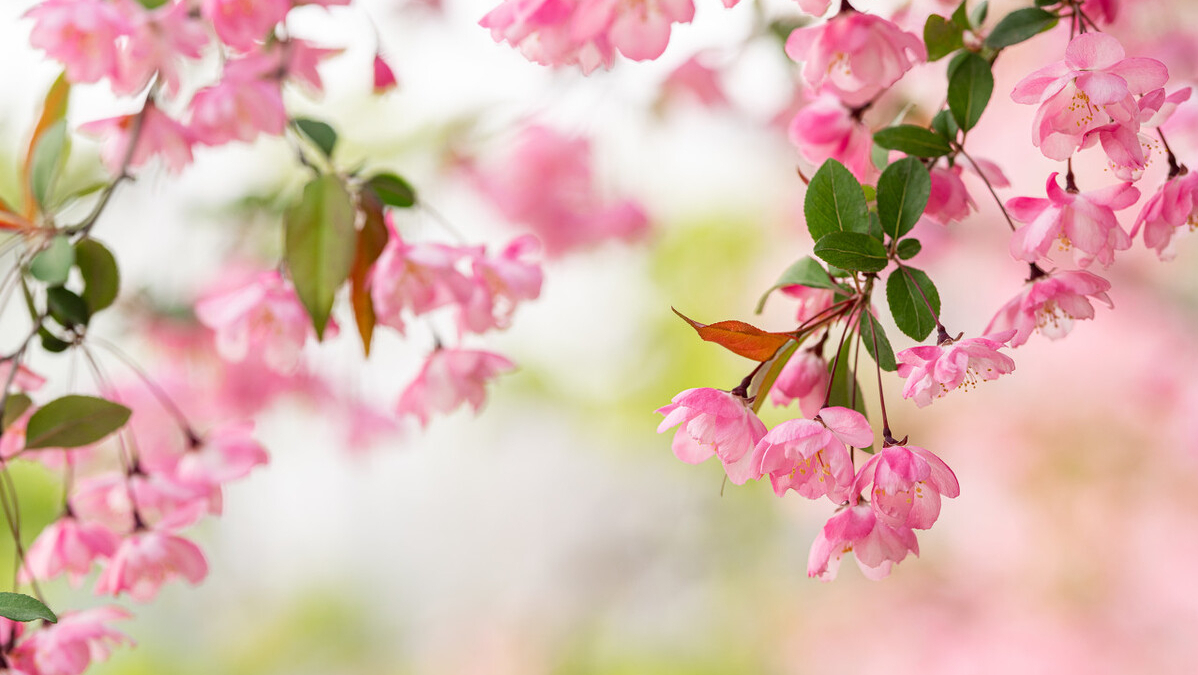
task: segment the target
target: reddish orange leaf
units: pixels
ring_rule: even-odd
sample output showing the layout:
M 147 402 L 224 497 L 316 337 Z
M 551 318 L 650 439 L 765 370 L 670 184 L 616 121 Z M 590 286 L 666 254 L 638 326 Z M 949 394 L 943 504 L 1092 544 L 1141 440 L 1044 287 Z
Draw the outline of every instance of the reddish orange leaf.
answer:
M 744 322 L 731 320 L 718 322 L 713 324 L 703 324 L 690 319 L 674 308 L 675 313 L 694 328 L 703 340 L 716 343 L 741 356 L 757 361 L 768 361 L 792 338 L 787 333 L 770 333 Z
M 358 330 L 362 340 L 365 355 L 369 356 L 376 319 L 370 292 L 366 284 L 370 268 L 381 254 L 388 240 L 388 233 L 385 223 L 382 203 L 370 191 L 363 191 L 360 195 L 360 206 L 365 217 L 363 226 L 358 234 L 353 265 L 351 269 L 351 301 Z
M 37 227 L 17 214 L 0 210 L 0 230 L 20 230 L 25 231 L 34 229 Z
M 63 72 L 55 81 L 46 96 L 41 114 L 27 148 L 22 168 L 22 177 L 24 189 L 24 205 L 23 214 L 26 220 L 32 220 L 36 214 L 37 207 L 32 188 L 32 167 L 33 155 L 38 143 L 51 126 L 66 116 L 70 85 Z

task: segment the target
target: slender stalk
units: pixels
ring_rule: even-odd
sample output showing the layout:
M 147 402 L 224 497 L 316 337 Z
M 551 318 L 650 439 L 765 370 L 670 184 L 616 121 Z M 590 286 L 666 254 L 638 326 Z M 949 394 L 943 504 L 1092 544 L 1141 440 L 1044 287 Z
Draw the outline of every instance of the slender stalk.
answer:
M 965 151 L 963 145 L 957 145 L 957 150 L 973 167 L 975 171 L 981 179 L 994 199 L 1012 231 L 1015 231 L 1017 228 L 1005 206 L 989 179 L 982 170 L 978 163 Z
M 140 366 L 114 344 L 106 340 L 92 336 L 93 342 L 106 350 L 134 372 L 152 394 L 164 408 L 175 420 L 190 446 L 194 448 L 202 444 L 202 440 L 188 420 L 186 416 L 171 397 Z
M 823 404 L 821 408 L 828 406 L 837 371 L 838 371 L 840 358 L 850 327 L 853 323 L 852 316 L 862 304 L 860 300 L 849 313 L 845 323 L 845 327 L 840 338 L 835 356 L 832 364 L 831 373 L 827 387 Z

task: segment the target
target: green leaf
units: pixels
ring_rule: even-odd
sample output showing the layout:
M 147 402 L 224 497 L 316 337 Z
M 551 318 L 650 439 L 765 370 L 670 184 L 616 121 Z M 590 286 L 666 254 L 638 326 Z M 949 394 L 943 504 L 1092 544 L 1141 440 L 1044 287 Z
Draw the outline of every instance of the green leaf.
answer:
M 978 29 L 983 25 L 988 15 L 989 5 L 988 0 L 982 0 L 970 14 L 970 24 L 973 29 Z
M 927 47 L 928 61 L 936 61 L 963 47 L 963 32 L 960 27 L 941 16 L 933 14 L 929 16 L 925 24 L 923 35 Z
M 349 276 L 354 258 L 357 234 L 354 226 L 355 212 L 349 195 L 337 176 L 323 175 L 314 179 L 305 186 L 300 202 L 285 213 L 285 259 L 298 296 L 312 319 L 318 338 L 322 339 L 332 308 L 337 290 Z
M 296 128 L 319 148 L 326 157 L 331 158 L 338 139 L 336 131 L 327 123 L 307 118 L 297 118 L 292 121 Z
M 863 415 L 867 416 L 864 401 L 865 395 L 852 368 L 853 360 L 853 339 L 847 339 L 840 350 L 838 363 L 835 357 L 829 360 L 829 371 L 835 363 L 835 369 L 830 387 L 828 405 L 843 407 L 855 410 Z
M 917 341 L 921 341 L 927 337 L 937 325 L 933 312 L 938 314 L 940 310 L 940 298 L 934 285 L 925 273 L 917 269 L 909 267 L 903 267 L 891 273 L 887 281 L 886 295 L 889 306 L 896 325 L 902 332 Z
M 867 272 L 878 272 L 885 268 L 888 262 L 885 248 L 881 242 L 867 234 L 855 232 L 832 232 L 823 236 L 815 243 L 814 252 L 818 257 L 835 266 L 848 270 Z
M 31 416 L 27 426 L 25 449 L 30 450 L 42 448 L 71 448 L 85 446 L 98 442 L 125 425 L 131 414 L 130 408 L 101 398 L 77 395 L 68 395 L 47 403 Z
M 137 0 L 141 5 L 147 9 L 151 10 L 162 6 L 166 4 L 170 0 Z
M 863 345 L 874 360 L 884 371 L 891 372 L 897 370 L 897 365 L 893 349 L 878 320 L 868 312 L 863 312 L 860 321 L 860 334 Z
M 18 419 L 25 413 L 32 404 L 32 401 L 27 394 L 19 393 L 11 393 L 6 399 L 0 422 L 0 429 L 6 430 Z
M 969 22 L 966 8 L 967 0 L 963 0 L 952 14 L 951 19 L 952 23 L 963 31 L 971 28 Z
M 8 592 L 0 592 L 0 616 L 14 621 L 23 622 L 42 620 L 55 624 L 59 619 L 44 603 L 28 595 Z
M 1058 16 L 1037 7 L 1030 7 L 1017 10 L 1009 14 L 1000 21 L 989 34 L 985 41 L 986 46 L 997 50 L 1020 43 L 1038 34 L 1052 29 L 1058 22 Z
M 868 231 L 869 224 L 867 203 L 861 185 L 849 170 L 836 160 L 828 159 L 819 169 L 809 183 L 804 204 L 804 212 L 808 228 L 814 241 L 818 241 L 828 233 L 841 232 L 864 233 Z
M 48 247 L 39 252 L 30 263 L 30 272 L 34 278 L 44 282 L 50 286 L 61 286 L 68 280 L 71 267 L 75 262 L 75 253 L 67 236 L 58 235 L 52 240 Z
M 901 260 L 909 260 L 921 251 L 922 246 L 918 239 L 908 238 L 899 242 L 896 251 Z
M 37 330 L 41 341 L 42 348 L 48 352 L 53 353 L 60 353 L 70 348 L 72 344 L 52 334 L 46 327 L 41 327 Z
M 78 326 L 86 326 L 90 318 L 90 313 L 87 303 L 78 295 L 62 287 L 54 287 L 47 290 L 47 307 L 49 315 L 65 328 L 72 328 Z
M 928 170 L 920 160 L 914 157 L 907 157 L 892 164 L 883 172 L 878 182 L 878 213 L 882 228 L 892 239 L 899 239 L 910 231 L 922 215 L 930 197 L 931 183 Z
M 119 293 L 120 281 L 119 269 L 113 254 L 100 242 L 90 238 L 80 240 L 75 247 L 75 264 L 80 270 L 84 283 L 82 297 L 92 315 L 112 305 Z
M 31 169 L 30 183 L 34 198 L 43 212 L 48 207 L 50 194 L 68 153 L 66 122 L 63 118 L 50 126 L 38 140 L 31 157 Z
M 956 140 L 959 132 L 959 128 L 950 111 L 946 110 L 941 110 L 932 120 L 931 126 L 934 131 L 950 143 Z
M 398 208 L 409 208 L 416 204 L 417 200 L 416 192 L 408 182 L 401 177 L 391 173 L 382 173 L 372 177 L 367 181 L 367 185 L 383 204 Z
M 805 256 L 794 263 L 785 270 L 772 287 L 761 296 L 756 306 L 755 313 L 761 313 L 769 296 L 776 290 L 786 286 L 795 285 L 801 285 L 814 288 L 837 289 L 838 287 L 831 279 L 829 275 L 817 261 L 809 257 Z
M 950 76 L 948 88 L 948 104 L 955 120 L 962 130 L 967 132 L 976 125 L 991 97 L 994 85 L 994 81 L 989 62 L 977 54 L 969 53 L 960 63 Z
M 875 133 L 873 138 L 874 143 L 884 148 L 897 150 L 916 157 L 933 158 L 949 154 L 952 150 L 947 141 L 939 135 L 925 128 L 913 125 L 900 125 L 882 129 Z

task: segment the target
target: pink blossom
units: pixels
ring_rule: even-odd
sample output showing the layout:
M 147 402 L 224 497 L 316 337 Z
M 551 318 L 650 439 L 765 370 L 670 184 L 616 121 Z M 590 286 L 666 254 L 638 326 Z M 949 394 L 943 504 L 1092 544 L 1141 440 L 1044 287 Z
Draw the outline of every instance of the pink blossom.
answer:
M 1161 127 L 1166 123 L 1181 104 L 1189 100 L 1192 94 L 1192 87 L 1185 87 L 1167 95 L 1163 88 L 1152 91 L 1140 98 L 1139 103 L 1141 114 L 1141 125 L 1152 128 Z
M 127 42 L 119 54 L 118 67 L 112 80 L 114 93 L 123 94 L 134 94 L 145 88 L 156 73 L 164 84 L 164 91 L 171 96 L 179 91 L 178 63 L 181 58 L 198 59 L 209 39 L 203 23 L 193 18 L 188 2 L 169 2 L 155 10 L 146 10 L 138 2 L 127 1 L 116 4 L 128 18 L 130 30 Z
M 689 97 L 704 107 L 715 108 L 729 103 L 719 80 L 719 72 L 702 61 L 696 54 L 671 71 L 662 85 L 662 96 L 668 100 L 676 100 Z
M 252 469 L 270 461 L 267 452 L 252 436 L 254 424 L 251 420 L 223 425 L 205 435 L 200 445 L 189 449 L 179 460 L 174 474 L 183 482 L 215 486 L 247 476 Z
M 655 59 L 663 53 L 669 42 L 672 23 L 689 23 L 693 18 L 695 9 L 692 0 L 637 0 L 633 2 L 618 0 L 581 0 L 572 18 L 572 31 L 577 40 L 593 42 L 606 42 L 626 57 L 637 61 Z
M 685 389 L 674 397 L 671 403 L 655 411 L 665 416 L 656 430 L 661 433 L 672 427 L 681 425 L 673 437 L 672 448 L 675 456 L 685 462 L 696 464 L 714 455 L 718 456 L 724 467 L 730 481 L 739 485 L 754 477 L 753 450 L 766 433 L 766 427 L 748 406 L 748 402 L 741 396 L 712 388 Z
M 1073 247 L 1076 264 L 1087 267 L 1096 259 L 1106 267 L 1113 263 L 1115 251 L 1130 249 L 1131 239 L 1119 225 L 1114 212 L 1130 207 L 1139 199 L 1140 192 L 1129 182 L 1090 192 L 1080 193 L 1061 189 L 1056 181 L 1056 172 L 1049 176 L 1046 186 L 1048 199 L 1020 197 L 1009 200 L 1006 205 L 1014 219 L 1027 224 L 1019 228 L 1011 237 L 1010 252 L 1016 259 L 1033 262 L 1047 255 L 1051 245 L 1056 241 L 1063 251 Z
M 383 57 L 381 53 L 376 53 L 373 62 L 373 93 L 377 95 L 382 94 L 393 89 L 397 86 L 397 80 L 391 67 Z
M 511 318 L 519 302 L 536 299 L 540 293 L 543 275 L 540 265 L 526 258 L 540 250 L 540 242 L 532 235 L 525 235 L 512 241 L 498 257 L 492 258 L 479 254 L 472 259 L 473 277 L 471 294 L 462 305 L 459 315 L 459 325 L 462 330 L 481 333 L 493 328 L 503 329 L 510 325 Z
M 275 58 L 281 62 L 281 69 L 289 79 L 299 84 L 312 96 L 317 96 L 323 93 L 323 83 L 318 67 L 324 60 L 341 54 L 344 50 L 318 47 L 307 41 L 294 38 L 275 46 Z
M 869 496 L 873 508 L 879 519 L 888 525 L 899 528 L 929 529 L 939 517 L 942 496 L 953 498 L 959 496 L 959 484 L 953 472 L 940 458 L 925 449 L 915 446 L 891 446 L 874 455 L 860 470 L 852 490 L 856 495 L 873 483 Z
M 138 520 L 159 529 L 175 531 L 195 523 L 206 513 L 219 513 L 221 505 L 219 493 L 215 494 L 206 486 L 182 482 L 165 473 L 143 473 L 139 471 L 129 475 L 119 472 L 109 472 L 88 476 L 78 480 L 70 496 L 71 510 L 80 521 L 99 523 L 118 533 L 126 533 L 136 529 Z M 134 515 L 134 502 L 136 506 L 136 519 Z
M 785 406 L 797 398 L 800 403 L 800 409 L 806 417 L 811 418 L 819 414 L 830 378 L 828 364 L 820 354 L 811 350 L 800 350 L 792 356 L 779 373 L 770 392 L 772 402 L 778 406 Z
M 281 373 L 293 372 L 299 365 L 304 345 L 314 330 L 306 312 L 300 303 L 291 284 L 277 270 L 259 274 L 253 281 L 240 287 L 204 296 L 196 303 L 195 310 L 198 321 L 216 332 L 216 345 L 218 353 L 227 361 L 242 362 L 251 351 L 261 354 L 269 368 Z M 334 337 L 337 333 L 336 323 L 330 318 L 325 337 Z
M 227 63 L 221 82 L 197 91 L 190 104 L 192 128 L 198 142 L 213 146 L 236 140 L 248 142 L 256 138 L 258 134 L 279 135 L 286 129 L 287 115 L 282 99 L 280 74 L 277 64 L 266 55 L 255 54 Z
M 402 316 L 405 311 L 420 315 L 448 305 L 465 303 L 475 291 L 474 283 L 458 269 L 459 262 L 469 257 L 482 255 L 482 249 L 470 249 L 437 243 L 407 243 L 402 237 L 392 220 L 388 219 L 390 234 L 388 242 L 371 270 L 369 286 L 378 322 L 404 332 L 405 324 Z
M 132 33 L 133 27 L 115 4 L 101 0 L 46 0 L 35 5 L 23 16 L 33 19 L 35 23 L 30 34 L 30 45 L 44 51 L 48 56 L 61 62 L 65 67 L 67 79 L 77 83 L 91 83 L 116 74 L 118 66 L 118 47 L 121 37 Z
M 30 405 L 17 419 L 13 420 L 0 436 L 0 458 L 7 460 L 17 456 L 25 449 L 27 423 L 38 406 Z M 35 454 L 40 458 L 48 453 L 40 452 Z
M 873 182 L 880 173 L 872 160 L 873 137 L 869 129 L 842 103 L 833 94 L 824 93 L 800 109 L 789 125 L 788 134 L 790 141 L 797 147 L 804 158 L 818 166 L 828 159 L 835 159 L 849 169 L 860 182 Z
M 1191 231 L 1198 226 L 1198 205 L 1195 198 L 1198 187 L 1198 174 L 1185 173 L 1168 179 L 1157 192 L 1148 199 L 1141 211 L 1129 235 L 1134 238 L 1142 227 L 1144 231 L 1144 242 L 1147 247 L 1155 250 L 1162 261 L 1171 259 L 1176 255 L 1173 246 L 1174 237 L 1182 226 L 1187 226 Z
M 220 40 L 231 47 L 243 51 L 250 51 L 272 31 L 276 24 L 280 22 L 291 8 L 291 0 L 201 0 L 200 9 L 202 17 L 211 22 Z
M 1069 333 L 1075 320 L 1093 319 L 1094 310 L 1089 298 L 1094 298 L 1113 308 L 1113 304 L 1106 293 L 1112 285 L 1104 279 L 1084 270 L 1055 272 L 1038 276 L 1029 281 L 1022 292 L 1003 306 L 985 329 L 988 334 L 1013 329 L 1017 332 L 1009 341 L 1009 346 L 1016 347 L 1025 343 L 1033 330 L 1037 330 L 1050 339 L 1059 339 Z
M 58 623 L 44 627 L 19 644 L 13 654 L 15 662 L 32 664 L 37 675 L 81 675 L 92 663 L 106 660 L 114 647 L 124 644 L 132 645 L 133 641 L 126 635 L 108 626 L 111 622 L 129 619 L 132 615 L 124 609 L 112 605 L 60 615 Z
M 1129 127 L 1132 132 L 1139 132 L 1140 109 L 1134 97 L 1164 86 L 1169 74 L 1163 64 L 1153 59 L 1139 57 L 1125 58 L 1124 49 L 1116 39 L 1103 33 L 1084 33 L 1074 38 L 1067 47 L 1064 60 L 1045 67 L 1029 75 L 1015 87 L 1011 97 L 1018 103 L 1041 104 L 1034 123 L 1033 142 L 1047 158 L 1066 160 L 1081 146 L 1087 133 L 1112 123 Z
M 825 310 L 829 309 L 835 302 L 835 292 L 829 289 L 815 288 L 796 284 L 784 286 L 780 289 L 784 294 L 799 301 L 796 313 L 796 320 L 801 326 L 824 315 Z
M 1109 24 L 1116 20 L 1121 0 L 1084 0 L 1081 5 L 1081 11 L 1085 13 L 1090 19 L 1102 21 Z
M 918 346 L 901 351 L 897 355 L 899 376 L 907 378 L 902 394 L 904 398 L 913 398 L 918 407 L 924 407 L 953 390 L 963 387 L 970 389 L 980 381 L 992 380 L 1015 369 L 1014 360 L 999 351 L 1016 332 L 1012 329 L 1000 333 L 990 334 L 983 337 L 949 341 L 933 346 Z
M 433 414 L 448 414 L 467 402 L 476 414 L 485 402 L 486 394 L 486 384 L 500 374 L 514 370 L 515 364 L 501 355 L 485 351 L 450 348 L 438 348 L 429 355 L 417 377 L 405 389 L 398 400 L 397 413 L 401 416 L 409 415 L 417 418 L 426 427 Z
M 602 34 L 590 41 L 578 39 L 572 19 L 579 10 L 578 0 L 505 0 L 480 20 L 480 25 L 489 29 L 495 42 L 506 41 L 530 60 L 545 65 L 578 65 L 584 73 L 589 73 L 601 66 L 609 68 L 613 65 L 615 50 Z
M 195 586 L 207 576 L 208 566 L 202 551 L 192 542 L 176 535 L 154 530 L 139 530 L 125 538 L 97 580 L 95 588 L 96 594 L 117 596 L 126 591 L 135 602 L 148 602 L 156 596 L 162 584 L 177 577 L 182 577 Z
M 821 530 L 814 541 L 809 555 L 808 572 L 809 577 L 818 577 L 823 581 L 832 581 L 837 575 L 840 563 L 844 555 L 851 552 L 855 554 L 859 566 L 866 577 L 873 580 L 879 580 L 888 576 L 893 564 L 902 561 L 909 552 L 918 555 L 918 544 L 914 531 L 906 527 L 894 527 L 880 521 L 869 504 L 860 503 L 844 509 L 832 517 Z
M 46 382 L 45 378 L 30 369 L 23 364 L 18 364 L 16 374 L 11 373 L 13 360 L 9 359 L 0 359 L 0 383 L 8 383 L 12 377 L 12 384 L 19 390 L 27 392 L 36 391 L 42 387 Z
M 822 16 L 827 12 L 831 4 L 831 0 L 795 0 L 803 12 L 816 16 Z
M 926 49 L 921 39 L 878 16 L 853 11 L 839 14 L 822 25 L 795 29 L 786 41 L 786 52 L 794 61 L 805 62 L 803 76 L 814 91 L 835 94 L 846 106 L 857 107 L 870 102 L 895 83 L 913 66 L 926 60 Z
M 81 523 L 71 514 L 67 514 L 46 527 L 28 549 L 19 577 L 21 583 L 27 583 L 34 579 L 41 581 L 52 579 L 64 573 L 68 574 L 71 586 L 78 587 L 96 561 L 113 556 L 120 538 L 115 533 L 100 523 Z
M 142 166 L 154 156 L 159 156 L 169 170 L 179 171 L 193 161 L 191 147 L 195 139 L 189 129 L 163 112 L 151 102 L 147 102 L 145 108 L 139 113 L 88 122 L 79 127 L 79 131 L 105 140 L 100 157 L 111 172 L 118 173 L 124 169 Z M 136 132 L 136 146 L 129 156 L 129 145 Z M 129 158 L 128 165 L 124 164 L 127 154 Z
M 480 191 L 507 219 L 527 226 L 540 238 L 549 256 L 558 256 L 572 250 L 595 245 L 609 239 L 632 240 L 642 235 L 648 227 L 648 219 L 642 207 L 633 200 L 612 201 L 602 197 L 595 183 L 591 166 L 592 148 L 588 139 L 567 136 L 547 127 L 531 124 L 523 130 L 514 147 L 497 161 L 486 166 L 467 165 L 466 170 Z
M 805 498 L 814 499 L 827 495 L 833 502 L 839 503 L 848 500 L 852 495 L 854 468 L 846 445 L 865 448 L 873 443 L 873 433 L 867 420 L 858 412 L 840 407 L 828 407 L 821 410 L 815 419 L 792 419 L 778 425 L 769 431 L 755 446 L 752 462 L 753 476 L 758 477 L 769 474 L 775 493 L 780 497 L 789 489 L 793 489 Z

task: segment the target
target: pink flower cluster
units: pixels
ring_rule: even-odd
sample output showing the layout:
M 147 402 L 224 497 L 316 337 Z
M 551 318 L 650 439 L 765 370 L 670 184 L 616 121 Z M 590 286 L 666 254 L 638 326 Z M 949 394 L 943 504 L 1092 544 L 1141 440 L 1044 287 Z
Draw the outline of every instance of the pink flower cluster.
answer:
M 657 429 L 660 433 L 677 426 L 672 445 L 676 457 L 690 463 L 699 463 L 714 455 L 722 462 L 729 480 L 735 484 L 768 476 L 778 497 L 791 490 L 809 499 L 828 498 L 842 509 L 828 521 L 811 546 L 808 574 L 826 581 L 835 578 L 842 557 L 853 552 L 866 576 L 875 580 L 888 576 L 892 565 L 919 551 L 914 529 L 930 529 L 940 514 L 941 498 L 959 496 L 958 480 L 944 462 L 924 448 L 889 443 L 856 470 L 850 447 L 865 448 L 873 444 L 874 434 L 863 414 L 841 407 L 824 407 L 812 419 L 792 419 L 767 430 L 741 394 L 706 388 L 685 390 L 657 412 L 665 416 Z

